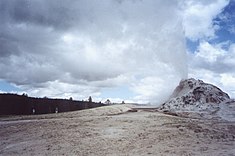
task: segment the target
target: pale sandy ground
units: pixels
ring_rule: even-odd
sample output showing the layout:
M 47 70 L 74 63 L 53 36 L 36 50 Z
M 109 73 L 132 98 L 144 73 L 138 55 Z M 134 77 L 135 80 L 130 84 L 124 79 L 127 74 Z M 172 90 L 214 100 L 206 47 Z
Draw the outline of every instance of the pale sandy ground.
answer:
M 157 112 L 142 111 L 134 112 L 125 112 L 131 109 L 134 105 L 115 105 L 80 111 L 47 115 L 0 118 L 0 155 L 77 155 L 82 156 L 91 155 L 95 156 L 116 155 L 128 155 L 132 156 L 145 155 L 183 155 L 187 156 L 192 155 L 231 156 L 235 156 L 235 122 L 231 122 L 193 119 L 187 118 L 183 118 L 167 115 Z

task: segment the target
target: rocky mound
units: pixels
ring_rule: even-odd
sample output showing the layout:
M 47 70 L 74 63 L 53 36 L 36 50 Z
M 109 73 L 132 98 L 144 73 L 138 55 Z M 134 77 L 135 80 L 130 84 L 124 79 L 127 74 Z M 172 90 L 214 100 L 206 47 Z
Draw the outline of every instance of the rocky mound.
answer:
M 176 88 L 168 101 L 161 105 L 159 108 L 160 111 L 176 113 L 177 114 L 191 116 L 213 118 L 222 118 L 228 120 L 232 119 L 233 121 L 235 118 L 235 103 L 234 101 L 230 99 L 229 95 L 217 87 L 211 84 L 205 83 L 201 80 L 196 80 L 192 78 L 191 79 L 183 80 L 180 83 Z

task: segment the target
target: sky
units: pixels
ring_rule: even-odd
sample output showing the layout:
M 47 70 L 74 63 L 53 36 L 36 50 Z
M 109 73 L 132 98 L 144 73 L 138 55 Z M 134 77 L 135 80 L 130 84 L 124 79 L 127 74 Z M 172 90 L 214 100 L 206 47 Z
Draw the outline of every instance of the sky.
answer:
M 167 99 L 181 80 L 191 77 L 215 84 L 228 93 L 231 97 L 235 97 L 235 11 L 235 0 L 128 0 L 33 0 L 0 0 L 0 92 L 4 93 L 8 92 L 21 94 L 26 93 L 30 96 L 36 97 L 65 98 L 72 98 L 78 100 L 86 100 L 90 96 L 96 101 L 105 101 L 109 99 L 113 102 L 122 102 L 120 101 L 143 103 L 160 104 Z

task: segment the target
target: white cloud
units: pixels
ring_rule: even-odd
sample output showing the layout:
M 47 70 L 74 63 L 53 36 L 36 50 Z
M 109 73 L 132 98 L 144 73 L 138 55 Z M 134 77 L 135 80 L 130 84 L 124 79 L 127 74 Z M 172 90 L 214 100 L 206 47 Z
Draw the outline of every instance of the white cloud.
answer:
M 218 44 L 211 44 L 205 41 L 203 41 L 199 44 L 198 48 L 194 54 L 190 54 L 190 58 L 189 59 L 193 61 L 190 61 L 191 66 L 198 68 L 208 69 L 217 73 L 227 73 L 234 72 L 235 70 L 233 67 L 234 67 L 235 63 L 234 59 L 235 57 L 235 52 L 234 44 L 228 42 L 228 50 L 225 50 L 222 43 Z
M 235 74 L 221 74 L 221 79 L 224 86 L 229 87 L 232 85 L 230 84 L 235 84 Z
M 185 1 L 185 3 L 183 15 L 184 20 L 183 21 L 183 25 L 185 30 L 185 34 L 187 38 L 194 41 L 200 39 L 208 39 L 216 37 L 215 34 L 216 30 L 219 29 L 219 26 L 213 22 L 213 19 L 219 15 L 223 10 L 223 9 L 229 2 L 229 0 L 211 0 L 207 1 L 201 0 L 187 0 L 189 1 Z
M 19 87 L 24 91 L 20 91 L 19 93 L 27 92 L 30 96 L 35 96 L 36 98 L 39 94 L 41 97 L 58 98 L 67 98 L 72 97 L 73 99 L 77 99 L 84 100 L 88 99 L 88 95 L 89 96 L 95 97 L 100 95 L 100 94 L 97 88 L 88 84 L 84 83 L 85 84 L 79 83 L 81 84 L 74 84 L 61 82 L 57 80 L 53 81 L 49 81 L 42 84 L 39 85 L 41 86 L 36 86 L 32 87 L 31 85 L 24 85 Z
M 199 46 L 199 48 L 196 52 L 196 56 L 195 57 L 201 60 L 206 61 L 210 63 L 214 63 L 220 58 L 224 56 L 225 56 L 226 52 L 222 48 L 215 45 L 215 46 L 212 45 L 207 42 L 201 42 Z

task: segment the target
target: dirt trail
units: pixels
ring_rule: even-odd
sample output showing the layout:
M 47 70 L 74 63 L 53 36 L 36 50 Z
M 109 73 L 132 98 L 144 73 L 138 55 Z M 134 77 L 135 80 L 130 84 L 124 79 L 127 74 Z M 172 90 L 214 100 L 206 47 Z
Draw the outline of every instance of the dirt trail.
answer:
M 89 155 L 99 156 L 110 155 L 199 155 L 212 155 L 217 156 L 226 155 L 235 155 L 235 122 L 227 122 L 208 120 L 202 120 L 176 117 L 156 112 L 147 111 L 143 110 L 135 112 L 129 111 L 134 106 L 130 105 L 115 105 L 87 110 L 65 113 L 48 115 L 2 118 L 0 120 L 0 155 L 82 155 L 80 156 Z

